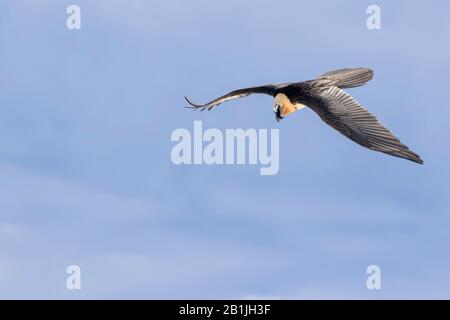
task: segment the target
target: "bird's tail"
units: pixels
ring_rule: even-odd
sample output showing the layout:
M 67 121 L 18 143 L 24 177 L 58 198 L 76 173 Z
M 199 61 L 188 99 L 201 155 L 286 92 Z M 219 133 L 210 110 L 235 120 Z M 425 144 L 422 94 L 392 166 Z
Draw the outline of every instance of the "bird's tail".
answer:
M 318 77 L 318 79 L 325 78 L 335 81 L 335 86 L 342 88 L 349 88 L 361 86 L 365 84 L 373 78 L 373 71 L 368 68 L 347 68 L 345 69 L 341 69 L 328 72 Z

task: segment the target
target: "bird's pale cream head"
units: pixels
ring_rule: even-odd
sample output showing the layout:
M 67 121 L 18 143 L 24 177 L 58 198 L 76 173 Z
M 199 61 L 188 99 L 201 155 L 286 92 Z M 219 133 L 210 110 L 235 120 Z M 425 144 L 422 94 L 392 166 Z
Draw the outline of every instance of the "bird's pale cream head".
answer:
M 275 99 L 274 106 L 273 110 L 276 116 L 276 120 L 278 121 L 287 115 L 304 107 L 304 105 L 300 104 L 293 104 L 287 96 L 281 93 L 280 93 L 275 96 Z

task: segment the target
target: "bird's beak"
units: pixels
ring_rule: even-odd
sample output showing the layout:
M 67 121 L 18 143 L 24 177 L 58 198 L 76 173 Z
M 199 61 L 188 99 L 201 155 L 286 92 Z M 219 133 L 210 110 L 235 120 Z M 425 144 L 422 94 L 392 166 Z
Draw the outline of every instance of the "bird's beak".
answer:
M 276 121 L 278 122 L 284 118 L 281 115 L 281 108 L 279 107 L 275 109 L 277 110 L 275 112 L 274 110 Z

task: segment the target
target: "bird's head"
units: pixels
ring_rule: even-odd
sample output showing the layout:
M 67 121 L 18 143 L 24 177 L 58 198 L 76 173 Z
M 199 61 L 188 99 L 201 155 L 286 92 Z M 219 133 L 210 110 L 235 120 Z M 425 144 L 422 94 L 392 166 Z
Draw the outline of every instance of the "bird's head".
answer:
M 281 93 L 276 95 L 275 100 L 273 111 L 274 111 L 277 122 L 278 121 L 282 119 L 288 115 L 296 111 L 301 109 L 306 106 L 299 103 L 293 104 L 288 97 L 284 94 Z
M 284 113 L 285 105 L 290 102 L 286 95 L 282 94 L 278 94 L 275 96 L 275 100 L 273 110 L 275 114 L 275 117 L 278 123 L 281 119 L 285 118 L 283 116 L 285 112 Z

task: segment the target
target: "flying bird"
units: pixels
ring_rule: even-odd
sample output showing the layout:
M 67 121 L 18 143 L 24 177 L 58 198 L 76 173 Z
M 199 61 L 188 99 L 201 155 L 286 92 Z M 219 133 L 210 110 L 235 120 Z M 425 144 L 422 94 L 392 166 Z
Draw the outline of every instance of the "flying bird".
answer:
M 347 68 L 328 72 L 313 80 L 308 81 L 266 85 L 235 90 L 203 105 L 194 103 L 185 97 L 191 109 L 210 110 L 223 102 L 247 96 L 254 93 L 271 95 L 275 98 L 273 110 L 276 120 L 279 121 L 288 115 L 307 106 L 318 114 L 321 119 L 339 132 L 360 145 L 371 150 L 382 152 L 389 155 L 406 159 L 420 164 L 424 163 L 418 154 L 414 153 L 386 128 L 369 112 L 347 93 L 343 89 L 361 86 L 373 78 L 373 71 L 368 68 Z

